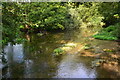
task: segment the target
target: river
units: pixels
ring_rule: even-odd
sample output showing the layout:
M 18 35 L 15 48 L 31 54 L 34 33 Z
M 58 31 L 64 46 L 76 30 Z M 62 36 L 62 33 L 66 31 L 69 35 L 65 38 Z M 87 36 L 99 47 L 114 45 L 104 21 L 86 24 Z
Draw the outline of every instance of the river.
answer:
M 24 37 L 28 36 L 27 37 L 29 41 L 18 44 L 17 43 L 13 45 L 10 43 L 4 47 L 4 51 L 6 54 L 6 55 L 8 62 L 8 68 L 5 68 L 2 72 L 2 77 L 5 78 L 111 78 L 111 76 L 118 77 L 116 78 L 120 77 L 120 76 L 114 74 L 107 70 L 103 68 L 99 67 L 92 68 L 91 66 L 91 62 L 95 59 L 94 58 L 84 57 L 77 56 L 76 54 L 68 54 L 60 56 L 57 57 L 53 55 L 53 50 L 68 42 L 83 43 L 87 42 L 93 44 L 91 45 L 99 46 L 97 45 L 102 46 L 97 48 L 98 52 L 100 49 L 101 48 L 108 47 L 112 48 L 116 46 L 117 42 L 111 41 L 98 40 L 90 41 L 85 37 L 86 35 L 84 34 L 88 33 L 89 35 L 89 31 L 65 31 L 63 32 L 53 32 L 43 36 L 39 36 L 34 34 L 28 35 L 24 35 Z

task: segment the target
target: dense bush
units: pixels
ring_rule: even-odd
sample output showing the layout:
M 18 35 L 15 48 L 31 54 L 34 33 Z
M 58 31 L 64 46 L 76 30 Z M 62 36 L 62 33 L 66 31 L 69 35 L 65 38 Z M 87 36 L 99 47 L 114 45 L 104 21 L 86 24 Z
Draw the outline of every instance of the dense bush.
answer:
M 69 24 L 69 18 L 66 17 L 68 17 L 67 6 L 66 8 L 65 3 L 55 3 L 51 2 L 49 3 L 45 2 L 43 3 L 39 2 L 23 3 L 8 2 L 6 2 L 8 3 L 3 3 L 2 14 L 3 12 L 2 16 L 3 28 L 3 43 L 5 43 L 9 41 L 10 41 L 10 42 L 19 37 L 20 29 L 23 31 L 28 32 L 28 31 L 30 32 L 35 31 L 46 30 L 63 29 L 61 30 L 66 29 L 64 28 L 69 25 L 66 24 Z
M 107 3 L 99 2 L 85 2 L 81 3 L 78 3 L 80 4 L 76 6 L 78 7 L 72 7 L 75 6 L 76 3 L 72 3 L 70 4 L 69 13 L 70 13 L 72 17 L 71 17 L 74 21 L 75 25 L 79 27 L 102 27 L 103 25 L 107 27 L 107 26 L 112 25 L 119 22 L 120 20 L 119 18 L 118 18 L 120 14 L 120 9 L 119 11 L 120 7 L 120 3 L 114 2 Z
M 71 14 L 72 18 L 73 19 L 76 26 L 79 27 L 93 27 L 98 26 L 99 27 L 103 25 L 102 19 L 103 21 L 104 17 L 102 16 L 103 15 L 99 13 L 99 7 L 101 4 L 102 3 L 89 2 L 85 2 L 87 3 L 83 3 L 79 4 L 79 6 L 75 8 L 70 8 L 69 10 L 71 11 L 69 13 Z
M 18 16 L 17 13 L 19 9 L 16 3 L 11 3 L 13 2 L 9 3 L 3 3 L 2 6 L 2 24 L 3 22 L 2 35 L 3 36 L 2 39 L 3 39 L 2 42 L 5 43 L 13 41 L 17 36 L 18 38 L 19 31 L 17 26 L 19 25 L 17 23 L 19 19 L 18 20 Z
M 105 22 L 106 27 L 110 25 L 113 25 L 119 22 L 120 22 L 119 15 L 120 17 L 120 9 L 119 11 L 120 7 L 120 3 L 116 2 L 111 2 L 107 3 L 101 3 L 101 5 L 99 7 L 99 13 L 102 14 L 103 18 L 104 17 L 103 21 Z
M 36 29 L 36 28 L 39 29 L 41 28 L 49 30 L 58 29 L 62 29 L 62 30 L 67 26 L 69 25 L 65 25 L 68 23 L 68 17 L 67 19 L 68 14 L 67 11 L 67 7 L 63 5 L 66 3 L 55 3 L 51 2 L 49 3 L 45 2 L 43 3 L 39 2 L 37 3 L 31 2 L 33 3 L 21 3 L 18 5 L 20 8 L 21 9 L 19 13 L 20 20 L 21 26 L 22 24 L 25 28 L 25 24 L 27 24 L 29 28 Z

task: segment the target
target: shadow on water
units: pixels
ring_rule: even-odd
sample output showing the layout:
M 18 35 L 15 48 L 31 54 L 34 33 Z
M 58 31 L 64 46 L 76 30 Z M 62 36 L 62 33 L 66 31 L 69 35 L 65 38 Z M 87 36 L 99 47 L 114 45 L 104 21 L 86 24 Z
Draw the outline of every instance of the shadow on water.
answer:
M 56 47 L 57 48 L 63 44 L 68 42 L 70 41 L 79 43 L 83 42 L 87 42 L 85 40 L 86 38 L 82 35 L 86 35 L 82 32 L 82 33 L 79 31 L 69 31 L 67 32 L 51 33 L 47 35 L 41 37 L 34 34 L 30 35 L 26 35 L 29 40 L 28 42 L 23 42 L 25 43 L 12 45 L 10 43 L 6 46 L 4 47 L 4 51 L 6 54 L 8 61 L 9 67 L 3 70 L 3 78 L 100 78 L 98 77 L 103 78 L 110 77 L 111 74 L 105 70 L 101 68 L 91 68 L 91 60 L 92 62 L 93 58 L 88 58 L 80 57 L 74 54 L 68 54 L 58 57 L 53 56 L 53 51 Z M 93 44 L 96 45 L 100 45 L 100 43 L 95 43 L 93 40 Z

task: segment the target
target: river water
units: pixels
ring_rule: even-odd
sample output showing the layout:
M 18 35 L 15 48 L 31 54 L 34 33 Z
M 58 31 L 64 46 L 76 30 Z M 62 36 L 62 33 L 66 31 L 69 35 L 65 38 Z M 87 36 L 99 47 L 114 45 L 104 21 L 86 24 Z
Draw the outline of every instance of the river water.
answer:
M 86 42 L 91 43 L 94 45 L 99 45 L 102 47 L 99 47 L 98 52 L 100 48 L 109 47 L 114 47 L 117 43 L 112 41 L 108 41 L 96 40 L 92 42 L 88 41 L 88 40 L 85 36 L 85 34 L 88 32 L 74 31 L 67 31 L 63 32 L 57 32 L 49 33 L 48 35 L 42 36 L 41 37 L 34 34 L 30 35 L 24 35 L 29 41 L 19 44 L 11 45 L 11 43 L 8 43 L 8 45 L 4 47 L 4 52 L 6 53 L 8 61 L 8 68 L 5 68 L 3 71 L 3 78 L 110 78 L 110 76 L 118 77 L 109 71 L 104 69 L 104 68 L 98 67 L 92 68 L 91 66 L 91 62 L 95 59 L 86 57 L 88 58 L 78 56 L 75 54 L 68 54 L 60 56 L 57 57 L 53 55 L 53 50 L 56 48 L 60 47 L 61 45 L 71 41 L 72 42 L 79 43 Z M 88 33 L 89 35 L 89 32 Z

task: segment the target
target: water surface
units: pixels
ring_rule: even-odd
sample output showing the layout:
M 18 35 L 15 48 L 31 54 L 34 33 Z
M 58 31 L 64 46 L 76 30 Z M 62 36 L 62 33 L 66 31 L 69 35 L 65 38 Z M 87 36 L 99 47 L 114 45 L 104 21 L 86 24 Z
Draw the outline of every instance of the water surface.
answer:
M 106 70 L 102 68 L 92 68 L 91 66 L 91 62 L 95 59 L 91 58 L 80 57 L 75 54 L 67 54 L 62 56 L 56 57 L 53 54 L 53 50 L 56 48 L 60 47 L 61 45 L 71 41 L 72 42 L 79 43 L 86 42 L 90 43 L 94 46 L 98 48 L 97 50 L 98 50 L 97 52 L 101 49 L 105 47 L 107 47 L 111 48 L 115 47 L 117 43 L 112 41 L 107 41 L 99 40 L 87 41 L 89 40 L 85 37 L 85 33 L 87 32 L 75 31 L 68 31 L 66 32 L 56 32 L 50 33 L 47 35 L 41 37 L 34 34 L 30 35 L 24 35 L 24 37 L 28 36 L 27 37 L 29 41 L 19 44 L 12 45 L 9 43 L 6 47 L 5 45 L 4 52 L 6 53 L 8 61 L 9 67 L 3 70 L 3 77 L 6 78 L 110 78 L 110 76 L 112 76 L 116 77 L 117 76 L 113 74 Z M 89 35 L 89 32 L 88 33 Z

